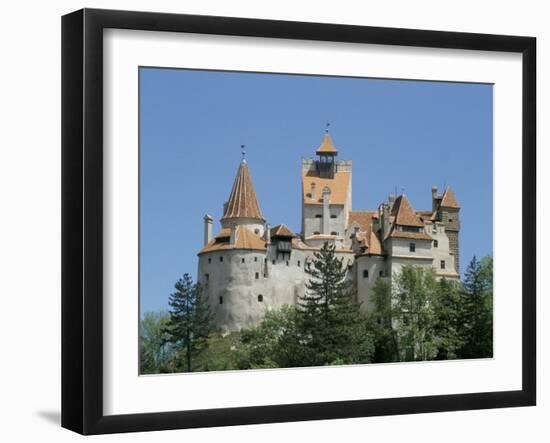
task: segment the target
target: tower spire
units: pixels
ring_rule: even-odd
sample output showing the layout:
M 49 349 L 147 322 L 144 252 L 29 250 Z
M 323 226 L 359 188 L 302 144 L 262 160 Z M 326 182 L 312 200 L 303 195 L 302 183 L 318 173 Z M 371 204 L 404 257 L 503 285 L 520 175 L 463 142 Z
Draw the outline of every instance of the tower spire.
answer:
M 247 163 L 243 156 L 238 169 L 229 198 L 224 207 L 224 213 L 222 218 L 222 222 L 230 219 L 241 218 L 256 220 L 262 223 L 265 221 L 260 208 L 255 190 Z M 243 152 L 244 154 L 244 145 L 242 145 Z

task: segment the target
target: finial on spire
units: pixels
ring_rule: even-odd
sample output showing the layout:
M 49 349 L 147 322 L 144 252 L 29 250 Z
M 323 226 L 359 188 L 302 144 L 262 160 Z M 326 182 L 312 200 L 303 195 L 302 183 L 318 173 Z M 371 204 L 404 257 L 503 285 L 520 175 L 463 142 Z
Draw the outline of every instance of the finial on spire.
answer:
M 325 127 L 325 133 L 328 134 L 329 130 L 330 123 L 331 122 L 327 121 Z
M 246 153 L 245 147 L 247 147 L 243 144 L 240 145 L 241 150 L 242 160 L 244 162 L 246 161 L 245 157 Z

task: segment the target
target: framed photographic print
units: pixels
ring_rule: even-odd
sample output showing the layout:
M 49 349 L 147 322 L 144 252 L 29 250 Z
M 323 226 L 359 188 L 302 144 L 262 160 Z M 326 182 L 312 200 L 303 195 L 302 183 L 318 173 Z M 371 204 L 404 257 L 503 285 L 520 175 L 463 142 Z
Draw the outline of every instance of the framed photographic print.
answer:
M 84 434 L 93 434 L 535 405 L 536 400 L 535 273 L 536 245 L 535 38 L 233 18 L 84 9 L 62 17 L 62 201 L 62 426 Z

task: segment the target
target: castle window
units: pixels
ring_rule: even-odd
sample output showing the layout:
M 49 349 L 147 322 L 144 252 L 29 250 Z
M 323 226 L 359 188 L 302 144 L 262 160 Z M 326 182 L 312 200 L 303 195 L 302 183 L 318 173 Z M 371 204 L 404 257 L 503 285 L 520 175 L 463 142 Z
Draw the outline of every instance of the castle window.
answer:
M 257 259 L 259 258 L 255 257 L 254 258 L 254 262 L 257 262 Z
M 209 275 L 207 272 L 205 275 L 204 273 L 205 281 L 208 282 L 209 280 Z
M 449 223 L 452 223 L 454 221 L 452 220 L 454 219 L 450 218 L 448 219 Z
M 433 248 L 438 248 L 438 240 L 434 240 L 433 246 L 435 247 Z
M 332 230 L 331 235 L 337 236 L 338 234 L 338 232 L 334 231 L 333 232 Z
M 275 265 L 276 264 L 276 260 L 272 260 L 272 265 Z
M 219 304 L 223 304 L 223 296 L 219 296 Z
M 255 274 L 255 279 L 259 279 L 259 274 L 257 271 Z
M 286 261 L 286 266 L 289 266 L 289 261 Z
M 219 259 L 220 262 L 223 262 L 223 256 L 220 256 Z
M 337 217 L 337 215 L 335 214 L 331 214 L 330 218 L 332 219 L 336 219 Z
M 299 259 L 297 262 L 297 266 L 300 267 L 301 265 L 301 263 Z
M 257 298 L 258 302 L 263 302 L 263 295 L 261 294 L 259 294 Z
M 363 271 L 363 278 L 368 278 L 368 276 L 369 274 L 367 269 L 366 269 L 364 270 Z
M 316 213 L 315 218 L 322 218 L 322 214 L 317 214 Z
M 241 258 L 241 263 L 245 263 L 245 258 Z
M 211 258 L 208 258 L 208 264 L 211 264 Z
M 254 233 L 258 235 L 260 231 L 258 230 L 260 229 L 256 229 L 255 228 Z
M 410 243 L 409 246 L 409 251 L 411 252 L 415 252 L 415 243 Z
M 264 263 L 267 264 L 267 260 L 268 262 L 267 258 L 264 258 Z
M 441 269 L 445 269 L 445 260 L 441 260 L 440 265 Z
M 320 235 L 320 232 L 319 231 L 315 231 L 314 234 L 315 235 Z
M 382 277 L 383 275 L 383 271 L 381 271 L 383 270 L 379 271 L 379 276 Z
M 307 193 L 306 196 L 308 198 L 312 198 L 312 194 L 311 193 Z

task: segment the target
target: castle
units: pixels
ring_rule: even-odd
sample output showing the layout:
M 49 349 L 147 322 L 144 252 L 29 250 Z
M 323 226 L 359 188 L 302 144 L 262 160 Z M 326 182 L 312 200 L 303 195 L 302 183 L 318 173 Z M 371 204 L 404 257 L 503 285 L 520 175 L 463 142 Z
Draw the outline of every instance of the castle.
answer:
M 431 191 L 432 209 L 415 211 L 405 195 L 392 195 L 375 210 L 352 210 L 352 161 L 336 160 L 338 152 L 327 129 L 321 144 L 316 151 L 317 159 L 302 159 L 301 175 L 302 185 L 301 195 L 302 207 L 301 234 L 293 233 L 284 223 L 271 227 L 263 217 L 247 163 L 243 156 L 228 200 L 224 205 L 220 231 L 213 238 L 212 231 L 213 218 L 209 215 L 204 216 L 204 247 L 199 251 L 198 278 L 213 308 L 217 326 L 224 331 L 235 331 L 258 324 L 268 310 L 296 304 L 298 296 L 303 295 L 309 277 L 304 268 L 324 243 L 334 244 L 337 256 L 342 257 L 355 288 L 358 300 L 364 309 L 373 309 L 373 288 L 377 278 L 388 278 L 406 264 L 433 268 L 436 277 L 459 278 L 459 205 L 453 192 L 448 186 L 441 195 L 434 186 Z

